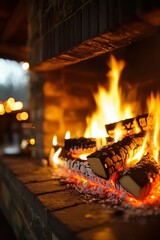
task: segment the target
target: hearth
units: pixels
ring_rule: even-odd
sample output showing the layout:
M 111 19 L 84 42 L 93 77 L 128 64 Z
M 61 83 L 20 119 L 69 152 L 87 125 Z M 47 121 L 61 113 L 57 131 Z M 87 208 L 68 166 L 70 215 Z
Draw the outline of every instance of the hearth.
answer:
M 160 6 L 159 1 L 88 0 L 68 1 L 29 1 L 29 40 L 31 47 L 30 59 L 31 93 L 30 105 L 31 109 L 31 118 L 35 127 L 35 133 L 36 146 L 32 152 L 32 157 L 39 159 L 38 163 L 43 163 L 44 167 L 35 165 L 35 160 L 26 159 L 22 162 L 23 158 L 12 162 L 12 159 L 4 159 L 0 166 L 2 174 L 2 187 L 5 193 L 4 202 L 5 206 L 8 210 L 13 198 L 7 199 L 9 189 L 13 194 L 15 188 L 17 193 L 17 203 L 13 199 L 13 208 L 20 209 L 15 214 L 15 218 L 21 216 L 23 221 L 19 224 L 21 231 L 27 222 L 25 229 L 29 236 L 36 239 L 63 239 L 67 238 L 72 239 L 101 239 L 126 239 L 133 234 L 133 240 L 140 237 L 151 238 L 152 230 L 148 227 L 153 225 L 155 237 L 159 236 L 159 215 L 160 211 L 159 190 L 159 100 L 160 96 L 159 81 L 160 76 L 159 65 L 160 17 Z M 143 230 L 148 230 L 147 234 L 142 232 L 139 222 L 145 226 Z M 19 193 L 24 194 L 23 202 Z M 125 230 L 130 223 L 129 230 Z M 27 169 L 22 168 L 24 163 Z M 14 181 L 8 182 L 11 177 Z M 40 231 L 44 233 L 39 237 Z M 104 110 L 108 110 L 107 114 Z
M 125 180 L 128 176 L 135 190 L 129 188 L 128 192 L 132 192 L 139 199 L 143 201 L 151 189 L 150 182 L 158 178 L 152 175 L 158 175 L 157 164 L 159 152 L 159 136 L 157 124 L 153 112 L 158 111 L 159 93 L 158 81 L 160 74 L 157 64 L 159 57 L 157 53 L 159 49 L 158 45 L 160 20 L 159 15 L 159 1 L 135 1 L 131 2 L 95 0 L 97 1 L 80 1 L 75 4 L 72 0 L 70 3 L 63 1 L 52 3 L 47 2 L 44 7 L 39 1 L 39 5 L 31 4 L 29 19 L 31 30 L 30 41 L 32 49 L 31 54 L 31 69 L 38 72 L 31 73 L 31 92 L 33 96 L 31 104 L 31 111 L 37 130 L 35 134 L 37 146 L 33 155 L 42 159 L 49 159 L 49 165 L 53 165 L 52 159 L 53 155 L 58 164 L 58 155 L 67 159 L 70 168 L 81 168 L 94 173 L 96 181 L 105 181 L 98 179 L 103 178 L 108 181 L 116 173 L 115 187 L 121 185 L 126 189 Z M 145 180 L 144 186 L 136 182 L 129 173 L 136 171 L 133 166 L 137 164 L 142 161 L 142 172 L 150 171 L 146 174 L 153 176 Z M 70 139 L 63 140 L 68 129 L 71 133 Z M 157 105 L 156 109 L 152 110 L 146 105 L 150 98 L 150 106 Z M 146 158 L 150 159 L 152 163 L 151 167 L 146 166 Z M 53 135 L 58 139 L 58 144 L 52 144 Z M 33 31 L 33 23 L 37 19 L 37 30 Z M 156 147 L 152 144 L 148 147 L 149 140 L 153 143 L 157 139 Z M 37 45 L 42 47 L 38 54 Z M 55 14 L 53 19 L 50 12 Z M 48 17 L 54 22 L 47 21 Z M 36 9 L 37 15 L 33 14 Z M 101 55 L 112 51 L 112 53 Z M 131 158 L 134 158 L 132 163 Z
M 145 103 L 148 103 L 147 114 L 137 115 L 131 118 L 126 118 L 131 114 L 139 113 L 138 100 L 133 98 L 131 104 L 127 102 L 123 106 L 118 87 L 118 81 L 124 64 L 123 60 L 118 62 L 112 55 L 110 65 L 111 69 L 107 75 L 111 77 L 111 81 L 109 87 L 109 91 L 105 92 L 103 88 L 99 88 L 96 100 L 101 98 L 101 102 L 97 102 L 99 106 L 88 122 L 89 124 L 86 131 L 86 137 L 76 138 L 71 138 L 67 136 L 62 146 L 58 146 L 54 141 L 49 157 L 49 163 L 62 178 L 66 178 L 68 183 L 74 186 L 79 192 L 98 199 L 103 199 L 103 203 L 106 201 L 112 205 L 116 202 L 125 209 L 127 203 L 127 207 L 131 208 L 135 206 L 142 207 L 142 212 L 146 210 L 151 203 L 155 207 L 156 211 L 152 210 L 158 214 L 159 202 L 159 151 L 160 145 L 159 119 L 160 113 L 159 104 L 160 98 L 159 91 L 151 94 Z M 120 115 L 121 121 L 111 123 L 112 119 L 119 119 Z M 136 103 L 136 111 L 135 106 L 134 100 Z M 106 109 L 106 115 L 104 114 Z

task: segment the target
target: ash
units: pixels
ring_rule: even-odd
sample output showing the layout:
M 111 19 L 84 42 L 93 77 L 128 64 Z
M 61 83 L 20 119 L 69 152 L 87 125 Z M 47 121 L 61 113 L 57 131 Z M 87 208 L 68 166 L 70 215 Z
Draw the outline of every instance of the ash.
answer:
M 114 211 L 118 214 L 123 215 L 123 219 L 126 220 L 137 217 L 155 216 L 160 214 L 160 181 L 159 176 L 154 184 L 151 191 L 145 200 L 141 201 L 135 198 L 126 191 L 122 187 L 116 180 L 116 175 L 109 180 L 108 181 L 99 177 L 92 172 L 87 161 L 84 161 L 72 159 L 65 159 L 65 164 L 62 164 L 60 173 L 61 177 L 60 182 L 61 184 L 65 184 L 69 188 L 73 188 L 80 194 L 82 194 L 85 199 L 90 202 L 97 202 L 104 205 L 106 209 Z M 160 168 L 159 171 L 160 174 Z

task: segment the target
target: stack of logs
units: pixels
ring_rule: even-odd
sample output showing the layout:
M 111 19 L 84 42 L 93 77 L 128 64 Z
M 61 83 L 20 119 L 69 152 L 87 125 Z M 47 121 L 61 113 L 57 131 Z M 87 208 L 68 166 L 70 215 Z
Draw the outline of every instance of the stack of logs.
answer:
M 145 114 L 136 117 L 136 118 L 127 119 L 123 121 L 116 123 L 106 125 L 106 129 L 109 137 L 113 137 L 115 128 L 117 124 L 121 125 L 121 129 L 126 137 L 124 137 L 119 141 L 110 145 L 106 146 L 95 152 L 87 157 L 87 159 L 93 172 L 99 176 L 108 180 L 113 176 L 113 174 L 118 172 L 118 176 L 117 180 L 121 185 L 125 189 L 131 194 L 138 199 L 143 200 L 147 196 L 151 189 L 152 185 L 159 173 L 159 168 L 158 164 L 152 156 L 148 154 L 142 157 L 142 159 L 135 165 L 127 169 L 128 167 L 126 164 L 129 159 L 133 158 L 136 154 L 141 148 L 147 131 L 152 131 L 153 125 L 153 117 L 147 114 Z M 140 133 L 134 134 L 135 130 L 138 126 Z
M 114 135 L 116 126 L 120 126 L 124 136 L 128 135 L 126 134 L 131 134 L 135 132 L 137 129 L 142 132 L 144 131 L 153 130 L 153 119 L 152 115 L 146 114 L 142 114 L 144 115 L 138 115 L 137 117 L 133 118 L 126 119 L 118 122 L 116 122 L 109 124 L 105 125 L 106 129 L 107 132 L 110 138 L 114 138 Z
M 87 158 L 87 162 L 95 175 L 96 175 L 102 179 L 109 180 L 114 177 L 114 173 L 117 177 L 117 182 L 128 192 L 138 199 L 142 200 L 148 195 L 155 180 L 159 173 L 159 165 L 152 156 L 148 154 L 143 156 L 141 160 L 136 164 L 128 168 L 127 161 L 132 158 L 138 153 L 141 148 L 143 144 L 146 133 L 147 130 L 152 130 L 153 126 L 152 121 L 152 116 L 146 114 L 135 117 L 135 118 L 127 119 L 118 123 L 120 124 L 125 136 L 119 142 L 111 143 L 95 151 L 96 145 L 95 139 L 87 139 L 83 138 L 75 139 L 69 139 L 65 140 L 65 148 L 70 152 L 74 153 L 74 151 L 81 153 L 86 152 L 87 148 L 94 151 Z M 111 139 L 113 137 L 115 128 L 117 123 L 112 124 L 106 125 L 106 129 Z M 140 132 L 135 134 L 135 128 L 139 127 Z M 79 165 L 83 166 L 83 163 Z

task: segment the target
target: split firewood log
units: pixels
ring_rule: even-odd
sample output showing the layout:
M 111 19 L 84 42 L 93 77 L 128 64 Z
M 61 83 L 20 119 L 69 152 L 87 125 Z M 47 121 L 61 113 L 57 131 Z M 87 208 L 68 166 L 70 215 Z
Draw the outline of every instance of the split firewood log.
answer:
M 77 158 L 79 158 L 79 155 L 85 154 L 88 155 L 96 151 L 97 150 L 96 145 L 96 139 L 92 138 L 88 138 L 80 137 L 81 138 L 77 138 L 65 139 L 65 144 L 64 148 L 70 153 L 72 157 Z
M 133 118 L 131 118 L 119 121 L 120 122 L 116 122 L 109 124 L 105 125 L 107 133 L 109 136 L 109 137 L 113 138 L 114 136 L 115 131 L 116 127 L 117 126 L 119 125 L 121 130 L 124 136 L 125 135 L 129 133 L 135 133 L 137 128 L 139 128 L 140 131 L 143 131 L 152 130 L 153 126 L 153 116 L 148 114 L 142 114 L 144 115 L 139 115 Z
M 139 151 L 142 146 L 144 139 L 144 135 L 145 135 L 142 131 L 141 133 L 135 134 L 125 137 L 121 140 L 117 142 L 110 145 L 106 146 L 95 152 L 87 157 L 87 159 L 93 172 L 99 176 L 103 178 L 108 179 L 112 176 L 114 172 L 118 171 L 121 167 L 123 167 L 127 160 L 130 158 L 134 157 L 137 152 Z
M 145 198 L 149 193 L 152 188 L 154 182 L 159 173 L 159 168 L 157 163 L 151 156 L 147 155 L 143 157 L 138 163 L 131 167 L 127 170 L 119 175 L 118 180 L 118 181 L 124 189 L 138 199 L 142 200 L 146 199 Z

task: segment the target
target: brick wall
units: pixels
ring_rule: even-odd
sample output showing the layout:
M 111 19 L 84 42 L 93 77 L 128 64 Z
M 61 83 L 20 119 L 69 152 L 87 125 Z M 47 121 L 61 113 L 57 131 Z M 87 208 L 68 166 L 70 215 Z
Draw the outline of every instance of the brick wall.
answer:
M 97 85 L 98 77 L 93 75 L 80 73 L 80 71 L 76 72 L 63 69 L 56 72 L 51 72 L 45 73 L 45 81 L 43 89 L 44 95 L 44 119 L 43 123 L 44 139 L 44 145 L 45 153 L 48 153 L 52 140 L 53 135 L 57 135 L 59 143 L 64 143 L 64 137 L 67 130 L 71 132 L 71 137 L 78 137 L 83 136 L 86 126 L 86 116 L 95 108 L 95 104 L 93 98 L 92 93 L 96 86 Z
M 67 130 L 71 132 L 71 137 L 78 137 L 83 136 L 86 126 L 86 116 L 90 113 L 95 109 L 95 104 L 92 93 L 96 90 L 97 84 L 100 79 L 95 73 L 87 72 L 86 73 L 77 69 L 75 70 L 66 69 L 62 69 L 58 71 L 50 71 L 43 73 L 31 73 L 31 96 L 30 100 L 31 114 L 31 118 L 35 127 L 36 148 L 34 149 L 33 155 L 41 158 L 48 155 L 52 142 L 53 135 L 57 135 L 59 144 L 64 144 L 64 137 Z
M 36 140 L 36 147 L 35 147 L 33 152 L 33 156 L 39 157 L 41 158 L 44 154 L 43 134 L 43 125 L 44 107 L 44 98 L 43 93 L 44 75 L 40 73 L 38 73 L 30 72 L 30 116 L 35 127 L 34 136 Z

